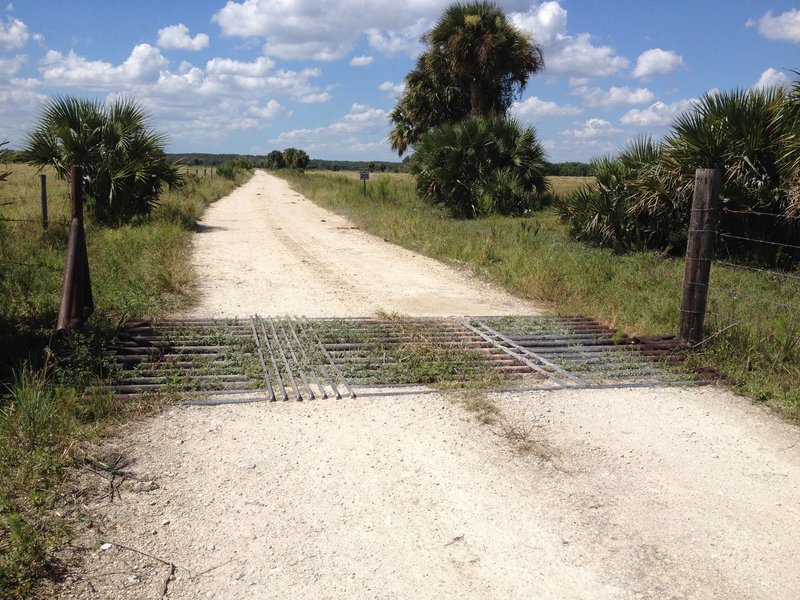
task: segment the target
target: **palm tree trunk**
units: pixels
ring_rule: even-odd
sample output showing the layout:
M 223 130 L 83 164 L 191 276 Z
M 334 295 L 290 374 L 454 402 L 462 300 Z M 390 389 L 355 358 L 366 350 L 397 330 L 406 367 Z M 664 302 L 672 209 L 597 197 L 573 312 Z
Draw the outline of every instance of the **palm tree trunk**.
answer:
M 471 116 L 476 117 L 481 116 L 481 95 L 480 84 L 477 78 L 473 78 L 470 83 Z

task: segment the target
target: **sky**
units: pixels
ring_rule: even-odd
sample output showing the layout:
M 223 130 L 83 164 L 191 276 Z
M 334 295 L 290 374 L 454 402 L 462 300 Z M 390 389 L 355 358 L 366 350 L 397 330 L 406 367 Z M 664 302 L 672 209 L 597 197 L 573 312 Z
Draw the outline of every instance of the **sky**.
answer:
M 19 0 L 0 7 L 0 141 L 8 140 L 11 148 L 20 148 L 47 98 L 69 95 L 103 101 L 125 95 L 142 104 L 151 116 L 151 125 L 168 136 L 167 151 L 256 154 L 296 147 L 319 159 L 387 161 L 398 159 L 388 143 L 389 114 L 419 53 L 425 48 L 419 40 L 451 2 L 434 0 L 374 1 L 356 0 L 136 0 Z M 637 135 L 664 136 L 674 117 L 707 92 L 788 84 L 800 69 L 800 5 L 776 0 L 679 0 L 653 2 L 640 0 L 568 0 L 548 1 L 500 0 L 497 4 L 543 48 L 545 69 L 533 77 L 510 111 L 515 118 L 534 127 L 552 162 L 583 161 L 613 153 Z

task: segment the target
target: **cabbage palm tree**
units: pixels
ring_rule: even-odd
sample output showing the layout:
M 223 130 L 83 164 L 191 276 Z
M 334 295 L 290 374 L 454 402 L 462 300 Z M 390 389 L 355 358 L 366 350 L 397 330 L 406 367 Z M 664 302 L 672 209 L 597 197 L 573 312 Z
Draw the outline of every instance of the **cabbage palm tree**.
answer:
M 776 114 L 777 125 L 780 129 L 782 137 L 782 147 L 779 159 L 784 176 L 784 186 L 787 196 L 786 215 L 793 219 L 800 218 L 800 71 L 787 93 L 785 100 Z
M 40 167 L 53 166 L 59 177 L 68 178 L 72 164 L 82 166 L 90 184 L 87 188 L 89 202 L 98 221 L 114 224 L 125 223 L 136 217 L 149 214 L 155 205 L 164 186 L 175 188 L 182 180 L 174 164 L 169 163 L 164 152 L 165 137 L 149 128 L 147 115 L 141 107 L 130 99 L 122 98 L 108 104 L 72 97 L 56 97 L 45 104 L 37 125 L 27 136 L 23 156 L 28 163 Z
M 725 194 L 741 208 L 754 208 L 761 203 L 772 201 L 773 191 L 782 184 L 782 171 L 780 162 L 781 130 L 775 119 L 775 115 L 784 101 L 785 94 L 779 87 L 765 90 L 741 90 L 707 93 L 689 110 L 675 118 L 672 132 L 665 137 L 665 164 L 688 181 L 692 180 L 696 168 L 720 168 L 724 170 Z
M 389 137 L 392 149 L 402 155 L 408 147 L 416 144 L 425 133 L 438 126 L 447 123 L 453 123 L 468 116 L 470 111 L 469 94 L 447 70 L 431 68 L 437 60 L 428 52 L 419 57 L 416 68 L 406 75 L 404 92 L 389 115 L 391 121 L 395 126 Z
M 0 162 L 5 163 L 6 161 L 6 157 L 7 151 L 1 148 L 8 144 L 8 140 L 1 142 L 0 143 Z M 12 172 L 8 171 L 6 172 L 0 172 L 0 181 L 5 181 L 6 179 Z
M 468 85 L 472 117 L 504 114 L 516 95 L 521 94 L 527 84 L 529 77 L 543 68 L 544 64 L 542 50 L 527 34 L 509 23 L 504 11 L 492 2 L 473 2 L 465 4 L 457 3 L 450 6 L 432 29 L 422 38 L 443 57 L 447 70 L 463 79 Z
M 389 116 L 394 128 L 389 137 L 392 148 L 402 155 L 408 147 L 417 143 L 425 133 L 438 126 L 457 122 L 469 116 L 494 116 L 505 115 L 513 100 L 522 93 L 531 75 L 543 68 L 542 50 L 527 34 L 509 23 L 503 11 L 492 2 L 475 2 L 467 4 L 454 4 L 447 9 L 434 28 L 421 39 L 429 46 L 420 56 L 414 69 L 406 76 L 405 90 Z
M 457 216 L 471 218 L 495 213 L 516 215 L 541 207 L 548 185 L 544 177 L 545 159 L 544 152 L 532 128 L 526 128 L 515 121 L 504 117 L 470 117 L 457 123 L 439 127 L 422 138 L 411 161 L 411 172 L 416 176 L 418 193 L 432 204 L 443 204 Z
M 577 239 L 604 247 L 610 247 L 618 252 L 651 248 L 667 249 L 684 246 L 687 205 L 686 195 L 671 172 L 662 165 L 663 148 L 650 137 L 638 137 L 625 145 L 616 156 L 592 160 L 591 171 L 596 180 L 573 192 L 559 204 L 561 216 L 570 221 L 572 231 Z

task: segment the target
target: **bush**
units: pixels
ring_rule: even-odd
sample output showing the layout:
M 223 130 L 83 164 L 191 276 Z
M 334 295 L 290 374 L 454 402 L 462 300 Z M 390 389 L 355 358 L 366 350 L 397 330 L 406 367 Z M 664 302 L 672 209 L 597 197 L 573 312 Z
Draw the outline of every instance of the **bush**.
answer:
M 150 129 L 147 116 L 141 107 L 131 100 L 123 98 L 106 105 L 91 101 L 70 97 L 52 99 L 46 104 L 35 128 L 28 135 L 23 153 L 24 159 L 30 164 L 41 168 L 49 165 L 54 167 L 59 177 L 68 179 L 72 165 L 82 166 L 89 185 L 87 189 L 87 204 L 93 209 L 96 220 L 110 224 L 119 225 L 150 213 L 157 203 L 160 193 L 165 187 L 174 188 L 181 184 L 181 178 L 175 166 L 166 160 L 164 136 Z
M 616 157 L 606 157 L 592 161 L 590 168 L 595 180 L 556 202 L 561 217 L 569 222 L 572 233 L 576 239 L 601 247 L 610 247 L 617 252 L 657 248 L 663 251 L 675 250 L 682 251 L 685 246 L 689 203 L 687 192 L 661 163 L 662 147 L 648 138 L 638 138 L 624 147 Z
M 524 128 L 516 121 L 502 117 L 486 118 L 467 118 L 455 124 L 442 126 L 425 135 L 417 147 L 411 162 L 411 173 L 416 176 L 418 193 L 430 203 L 445 205 L 455 216 L 471 218 L 497 213 L 507 215 L 517 215 L 542 207 L 548 186 L 544 174 L 544 152 L 532 128 Z
M 695 173 L 698 168 L 718 168 L 724 173 L 718 230 L 731 236 L 721 236 L 718 254 L 761 267 L 791 269 L 800 262 L 800 251 L 793 247 L 800 236 L 800 222 L 796 219 L 800 209 L 800 155 L 797 144 L 800 134 L 797 117 L 800 113 L 800 84 L 796 81 L 792 92 L 777 89 L 708 93 L 685 113 L 676 118 L 672 130 L 660 146 L 647 139 L 635 140 L 615 157 L 596 160 L 591 165 L 596 182 L 579 190 L 558 204 L 561 215 L 569 221 L 573 235 L 580 240 L 619 251 L 652 249 L 664 252 L 681 252 L 685 246 Z M 749 240 L 764 240 L 763 244 Z

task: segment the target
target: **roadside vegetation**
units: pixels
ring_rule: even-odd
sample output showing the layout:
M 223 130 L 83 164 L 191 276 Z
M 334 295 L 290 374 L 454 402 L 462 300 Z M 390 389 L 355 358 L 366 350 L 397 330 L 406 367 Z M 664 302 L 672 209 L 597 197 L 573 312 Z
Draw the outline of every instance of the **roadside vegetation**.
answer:
M 619 251 L 651 250 L 679 254 L 685 250 L 695 171 L 698 167 L 722 169 L 723 179 L 719 225 L 721 256 L 757 267 L 792 270 L 800 261 L 800 119 L 800 78 L 788 89 L 781 88 L 709 93 L 674 121 L 672 130 L 661 143 L 643 137 L 630 143 L 615 156 L 597 159 L 591 164 L 596 180 L 563 198 L 558 207 L 577 239 Z
M 91 278 L 97 309 L 84 332 L 55 337 L 53 331 L 61 293 L 70 206 L 67 180 L 59 179 L 53 166 L 43 168 L 47 179 L 49 223 L 47 230 L 41 228 L 39 173 L 32 165 L 2 163 L 0 172 L 8 174 L 0 184 L 0 598 L 27 598 L 34 595 L 35 585 L 44 578 L 58 576 L 57 551 L 69 539 L 70 525 L 76 517 L 67 515 L 66 494 L 79 495 L 81 490 L 71 490 L 73 468 L 94 461 L 92 469 L 101 469 L 89 450 L 92 443 L 122 419 L 151 411 L 155 406 L 144 402 L 120 404 L 109 394 L 87 391 L 104 377 L 103 349 L 118 325 L 130 316 L 159 316 L 185 305 L 191 296 L 193 281 L 190 263 L 190 240 L 195 224 L 207 205 L 239 185 L 249 174 L 238 170 L 235 180 L 195 174 L 194 169 L 181 169 L 182 185 L 163 191 L 146 216 L 141 214 L 126 224 L 107 225 L 92 217 L 85 220 Z
M 147 115 L 141 106 L 131 99 L 121 98 L 107 104 L 69 96 L 53 98 L 45 103 L 35 127 L 28 135 L 21 154 L 24 161 L 38 167 L 52 166 L 60 179 L 68 178 L 72 165 L 82 165 L 84 174 L 87 205 L 97 222 L 110 225 L 119 225 L 131 222 L 135 218 L 149 215 L 156 205 L 163 188 L 175 189 L 181 182 L 177 167 L 167 160 L 164 150 L 165 137 L 150 128 Z
M 684 267 L 683 260 L 653 251 L 618 253 L 611 249 L 591 246 L 576 241 L 554 207 L 517 217 L 495 215 L 480 219 L 458 219 L 441 207 L 432 205 L 417 196 L 413 176 L 400 174 L 383 174 L 369 180 L 365 197 L 357 174 L 280 172 L 293 188 L 321 205 L 351 219 L 360 228 L 399 245 L 467 270 L 524 298 L 544 304 L 560 315 L 582 314 L 634 335 L 676 335 Z M 689 357 L 692 365 L 717 369 L 726 376 L 736 390 L 796 418 L 800 417 L 800 325 L 797 314 L 780 308 L 800 297 L 800 281 L 771 274 L 713 265 L 707 324 L 708 340 Z M 553 192 L 562 197 L 592 180 L 576 178 L 551 178 Z M 764 302 L 774 304 L 766 312 Z M 734 303 L 735 297 L 749 298 Z
M 537 214 L 531 211 L 550 205 L 552 178 L 545 180 L 545 157 L 533 130 L 506 133 L 516 125 L 505 116 L 510 104 L 545 63 L 540 46 L 513 26 L 499 7 L 490 1 L 452 4 L 421 40 L 427 46 L 406 79 L 404 91 L 390 115 L 393 127 L 388 140 L 400 155 L 413 148 L 408 170 L 416 179 L 378 177 L 369 200 L 358 195 L 346 178 L 286 175 L 300 192 L 344 214 L 369 231 L 433 257 L 462 264 L 519 295 L 553 304 L 560 313 L 585 313 L 631 333 L 676 334 L 684 264 L 680 259 L 685 250 L 695 171 L 699 168 L 721 168 L 723 180 L 720 238 L 706 315 L 707 339 L 701 340 L 691 358 L 724 373 L 741 391 L 800 416 L 800 314 L 797 303 L 800 277 L 800 78 L 788 88 L 709 93 L 677 119 L 663 143 L 645 137 L 631 141 L 617 156 L 597 158 L 590 167 L 592 177 L 570 191 L 558 190 L 555 208 Z

